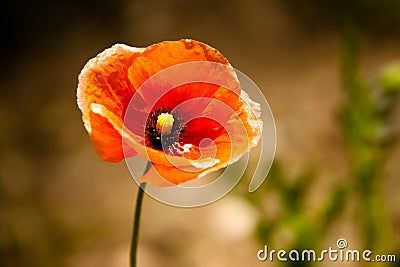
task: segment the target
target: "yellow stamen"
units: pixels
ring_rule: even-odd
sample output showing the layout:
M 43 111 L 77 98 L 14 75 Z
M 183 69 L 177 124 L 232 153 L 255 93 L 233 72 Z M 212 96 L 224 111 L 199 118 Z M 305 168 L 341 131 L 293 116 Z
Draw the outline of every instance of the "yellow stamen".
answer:
M 171 131 L 173 126 L 174 120 L 173 116 L 171 114 L 167 113 L 161 113 L 157 118 L 157 122 L 156 129 L 159 134 L 169 134 Z

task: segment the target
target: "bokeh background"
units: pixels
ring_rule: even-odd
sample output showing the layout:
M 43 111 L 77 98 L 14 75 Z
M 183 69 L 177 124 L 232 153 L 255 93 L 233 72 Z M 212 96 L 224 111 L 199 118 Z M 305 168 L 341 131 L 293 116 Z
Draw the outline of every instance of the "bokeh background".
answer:
M 1 1 L 0 83 L 0 265 L 6 267 L 22 266 L 59 267 L 127 267 L 134 201 L 137 189 L 124 163 L 115 164 L 103 163 L 95 153 L 84 129 L 76 102 L 77 76 L 87 60 L 117 42 L 137 46 L 146 46 L 160 41 L 193 38 L 215 46 L 231 61 L 232 65 L 252 78 L 264 92 L 275 116 L 278 136 L 276 159 L 268 179 L 255 194 L 246 193 L 249 181 L 246 177 L 231 194 L 214 204 L 194 209 L 173 208 L 145 196 L 139 250 L 139 266 L 203 266 L 282 266 L 279 262 L 258 262 L 256 254 L 266 243 L 271 249 L 336 248 L 337 238 L 346 238 L 350 249 L 371 249 L 377 254 L 395 254 L 398 262 L 381 266 L 399 266 L 400 258 L 400 149 L 396 141 L 400 128 L 399 88 L 400 32 L 400 2 L 395 0 L 324 0 L 230 0 L 170 0 L 24 1 Z M 309 266 L 358 266 L 360 263 L 334 263 L 326 261 L 318 264 L 290 263 L 286 265 Z

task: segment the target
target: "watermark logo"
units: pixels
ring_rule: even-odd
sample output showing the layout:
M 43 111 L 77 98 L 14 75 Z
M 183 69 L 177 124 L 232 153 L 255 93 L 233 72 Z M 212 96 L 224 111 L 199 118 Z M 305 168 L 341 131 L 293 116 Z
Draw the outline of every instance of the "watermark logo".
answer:
M 257 256 L 258 260 L 263 262 L 268 261 L 272 262 L 275 261 L 285 262 L 289 261 L 296 262 L 302 261 L 311 262 L 320 262 L 324 261 L 341 262 L 362 262 L 360 261 L 369 262 L 396 262 L 396 256 L 393 254 L 374 254 L 371 250 L 367 249 L 361 251 L 356 249 L 347 249 L 348 245 L 347 240 L 343 238 L 339 238 L 336 243 L 336 248 L 329 247 L 318 252 L 312 249 L 297 250 L 295 249 L 288 251 L 283 249 L 277 250 L 273 249 L 269 250 L 268 246 L 264 244 L 264 248 L 257 252 Z
M 336 243 L 338 248 L 341 249 L 347 248 L 348 244 L 347 245 L 347 240 L 343 238 L 339 238 L 337 241 L 337 243 Z
M 227 89 L 230 95 L 236 94 L 258 120 L 252 127 L 263 129 L 258 145 L 249 152 L 245 153 L 239 158 L 235 152 L 236 147 L 243 147 L 243 143 L 250 143 L 251 139 L 247 134 L 245 126 L 238 123 L 233 130 L 229 123 L 229 119 L 240 115 L 229 105 L 215 98 L 206 96 L 198 97 L 189 97 L 171 110 L 169 114 L 185 114 L 182 118 L 182 125 L 189 123 L 199 117 L 195 111 L 197 106 L 208 105 L 207 112 L 203 112 L 200 116 L 218 124 L 222 126 L 229 136 L 231 148 L 231 160 L 225 169 L 209 173 L 213 177 L 202 184 L 184 183 L 172 186 L 160 187 L 147 184 L 144 189 L 147 194 L 159 201 L 173 206 L 184 207 L 194 207 L 206 205 L 223 197 L 237 185 L 246 170 L 251 179 L 248 191 L 253 192 L 259 188 L 266 178 L 272 164 L 275 152 L 276 140 L 276 132 L 274 120 L 270 107 L 262 92 L 252 80 L 241 72 L 223 64 L 199 61 L 178 64 L 160 71 L 146 80 L 134 95 L 127 109 L 124 119 L 124 125 L 129 126 L 133 121 L 137 125 L 146 125 L 146 121 L 152 111 L 163 97 L 170 95 L 175 89 L 188 84 L 210 84 Z M 168 156 L 168 147 L 162 146 L 170 165 L 181 171 L 194 172 L 200 168 L 212 170 L 213 166 L 218 163 L 219 159 L 216 155 L 216 146 L 211 138 L 206 138 L 199 143 L 201 153 L 200 158 L 205 161 L 198 161 L 195 166 L 182 164 L 183 157 Z M 131 174 L 139 186 L 141 177 L 146 164 L 146 158 L 151 158 L 148 154 L 143 157 L 129 157 L 129 143 L 133 140 L 127 140 L 127 135 L 123 134 L 123 144 L 128 144 L 124 149 L 126 163 Z M 142 112 L 133 112 L 134 108 L 144 106 L 143 99 L 147 99 L 145 104 L 148 108 Z M 162 119 L 173 121 L 169 116 Z M 161 135 L 161 144 L 166 143 Z M 251 170 L 247 169 L 251 161 Z M 240 89 L 237 85 L 238 80 L 240 84 Z M 144 130 L 141 136 L 145 135 Z M 231 114 L 229 118 L 225 116 Z

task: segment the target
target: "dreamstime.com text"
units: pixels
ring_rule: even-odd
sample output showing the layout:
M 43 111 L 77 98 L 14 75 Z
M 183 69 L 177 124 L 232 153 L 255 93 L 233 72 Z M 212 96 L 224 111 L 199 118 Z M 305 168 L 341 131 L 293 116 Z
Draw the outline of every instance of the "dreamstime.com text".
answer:
M 283 250 L 269 250 L 267 245 L 262 249 L 257 252 L 257 258 L 261 261 L 269 261 L 271 262 L 275 260 L 283 262 L 289 261 L 296 262 L 300 261 L 317 262 L 321 262 L 327 260 L 334 262 L 338 261 L 343 262 L 358 262 L 362 261 L 369 262 L 396 262 L 396 256 L 393 254 L 374 254 L 371 250 L 367 249 L 362 251 L 355 249 L 347 249 L 348 244 L 345 238 L 339 238 L 336 243 L 337 249 L 331 247 L 321 250 L 318 254 L 314 249 L 296 250 L 294 249 L 289 251 Z

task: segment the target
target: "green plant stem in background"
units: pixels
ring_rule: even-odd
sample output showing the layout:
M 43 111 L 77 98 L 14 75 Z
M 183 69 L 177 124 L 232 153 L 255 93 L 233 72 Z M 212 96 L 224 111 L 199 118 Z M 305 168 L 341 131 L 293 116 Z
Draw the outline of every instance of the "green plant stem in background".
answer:
M 136 267 L 137 265 L 137 252 L 139 235 L 140 221 L 141 212 L 144 194 L 144 189 L 146 185 L 146 183 L 142 183 L 139 188 L 138 191 L 136 202 L 134 217 L 133 227 L 132 234 L 130 252 L 130 266 L 132 267 Z M 151 162 L 148 162 L 144 171 L 143 175 L 147 173 L 150 168 L 152 164 Z
M 348 99 L 341 112 L 341 122 L 351 165 L 349 190 L 356 193 L 352 196 L 357 198 L 357 219 L 359 223 L 364 245 L 370 249 L 390 247 L 389 240 L 388 213 L 383 192 L 384 168 L 386 161 L 387 150 L 385 148 L 394 143 L 394 138 L 389 135 L 387 129 L 390 129 L 390 117 L 397 101 L 398 78 L 396 68 L 386 73 L 382 82 L 383 87 L 375 90 L 368 85 L 358 70 L 359 56 L 359 32 L 349 24 L 345 30 L 342 64 L 343 87 Z
M 397 251 L 399 246 L 398 241 L 393 238 L 395 218 L 390 218 L 384 188 L 384 182 L 387 177 L 384 169 L 388 161 L 389 152 L 399 137 L 393 122 L 394 111 L 400 97 L 400 63 L 394 62 L 387 67 L 381 78 L 381 86 L 369 85 L 359 70 L 360 52 L 360 43 L 358 30 L 350 24 L 344 28 L 341 73 L 343 91 L 347 99 L 341 106 L 339 120 L 344 139 L 344 143 L 349 164 L 346 179 L 337 179 L 326 194 L 321 196 L 316 204 L 310 209 L 311 198 L 318 175 L 313 168 L 299 172 L 299 175 L 291 176 L 276 158 L 269 174 L 269 186 L 262 187 L 254 194 L 248 194 L 246 186 L 241 189 L 251 204 L 261 211 L 255 231 L 257 237 L 262 245 L 267 244 L 272 247 L 285 246 L 291 249 L 304 250 L 311 249 L 324 249 L 324 242 L 333 242 L 331 235 L 345 219 L 347 225 L 354 227 L 355 234 L 359 236 L 360 245 L 373 251 Z M 310 261 L 277 262 L 278 266 L 324 266 Z M 290 235 L 290 238 L 279 238 Z

